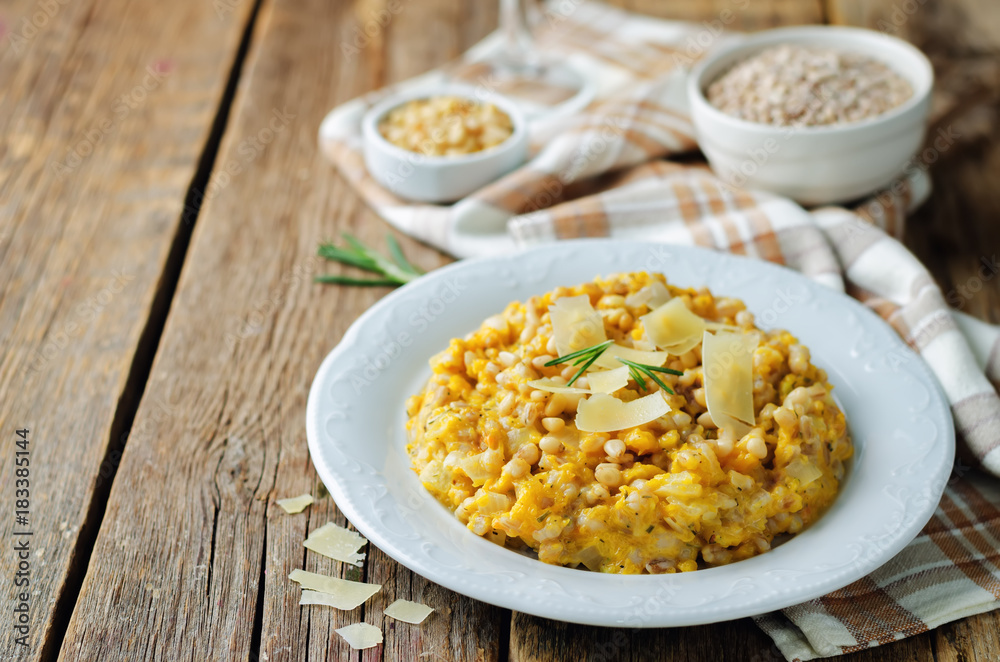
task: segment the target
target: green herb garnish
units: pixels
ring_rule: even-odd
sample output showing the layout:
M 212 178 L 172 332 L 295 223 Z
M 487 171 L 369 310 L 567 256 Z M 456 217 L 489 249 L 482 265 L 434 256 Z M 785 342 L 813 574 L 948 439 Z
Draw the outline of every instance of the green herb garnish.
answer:
M 629 371 L 632 377 L 643 390 L 648 390 L 646 386 L 644 376 L 648 376 L 663 389 L 670 394 L 675 394 L 655 373 L 657 372 L 675 375 L 683 375 L 683 372 L 667 368 L 638 363 L 620 357 L 616 357 L 618 361 L 629 367 Z
M 544 365 L 548 367 L 571 361 L 573 365 L 583 365 L 568 382 L 566 386 L 570 386 L 582 376 L 586 371 L 613 342 L 613 340 L 608 340 L 596 345 L 561 356 L 546 363 Z
M 544 521 L 550 514 L 547 510 L 544 514 L 537 518 L 537 521 L 540 522 Z
M 321 243 L 317 254 L 326 259 L 355 267 L 370 272 L 379 274 L 382 278 L 359 278 L 341 275 L 326 274 L 313 277 L 316 282 L 363 286 L 396 286 L 403 285 L 416 279 L 425 273 L 406 260 L 398 243 L 392 235 L 387 235 L 387 242 L 391 259 L 386 258 L 362 243 L 352 235 L 344 233 L 343 237 L 348 245 L 344 247 L 339 247 L 330 242 Z

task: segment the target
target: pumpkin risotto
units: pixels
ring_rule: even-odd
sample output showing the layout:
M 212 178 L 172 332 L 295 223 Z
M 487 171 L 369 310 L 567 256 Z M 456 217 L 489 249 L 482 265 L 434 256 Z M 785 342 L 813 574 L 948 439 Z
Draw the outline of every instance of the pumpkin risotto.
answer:
M 734 562 L 767 551 L 776 535 L 797 533 L 821 514 L 835 498 L 852 448 L 843 414 L 834 402 L 825 372 L 811 364 L 809 350 L 785 330 L 760 331 L 741 300 L 714 296 L 706 289 L 684 289 L 668 285 L 661 274 L 634 273 L 617 275 L 515 302 L 430 360 L 433 374 L 425 390 L 408 401 L 408 452 L 424 486 L 475 533 L 501 545 L 523 551 L 534 550 L 541 561 L 611 573 L 672 573 Z

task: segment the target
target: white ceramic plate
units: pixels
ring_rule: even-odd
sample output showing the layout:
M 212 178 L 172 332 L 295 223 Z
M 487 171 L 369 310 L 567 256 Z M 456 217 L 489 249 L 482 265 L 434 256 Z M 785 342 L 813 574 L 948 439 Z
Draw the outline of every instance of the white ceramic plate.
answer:
M 358 319 L 320 366 L 307 403 L 307 434 L 313 462 L 340 509 L 369 540 L 406 567 L 454 591 L 500 606 L 558 620 L 605 626 L 654 627 L 702 624 L 762 613 L 809 600 L 853 582 L 889 560 L 917 534 L 932 514 L 948 477 L 954 453 L 954 432 L 949 410 L 930 371 L 880 318 L 853 300 L 779 266 L 696 248 L 624 241 L 584 240 L 554 244 L 511 256 L 469 260 L 442 268 L 387 296 Z M 726 566 L 673 575 L 617 576 L 548 565 L 497 546 L 470 532 L 424 490 L 405 455 L 405 401 L 429 378 L 428 358 L 446 347 L 451 338 L 465 335 L 509 302 L 611 273 L 637 270 L 662 271 L 672 284 L 709 287 L 714 293 L 742 298 L 761 326 L 787 328 L 811 349 L 814 362 L 825 368 L 846 413 L 856 449 L 852 468 L 834 505 L 818 522 L 796 537 L 763 555 Z

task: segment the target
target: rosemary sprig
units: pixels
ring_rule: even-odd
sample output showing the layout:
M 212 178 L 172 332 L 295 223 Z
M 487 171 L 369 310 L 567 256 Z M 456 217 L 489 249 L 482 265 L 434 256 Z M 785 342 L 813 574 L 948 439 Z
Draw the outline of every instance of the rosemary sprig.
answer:
M 655 373 L 657 372 L 675 375 L 684 375 L 679 371 L 667 368 L 638 363 L 620 357 L 616 357 L 618 361 L 629 367 L 629 371 L 632 377 L 643 390 L 647 390 L 645 382 L 644 376 L 648 376 L 663 389 L 670 394 L 675 394 Z
M 613 340 L 609 340 L 581 350 L 575 351 L 547 362 L 544 366 L 552 366 L 568 362 L 572 362 L 574 366 L 583 364 L 582 366 L 567 383 L 567 386 L 572 386 L 600 356 L 605 350 L 613 344 Z
M 348 246 L 339 247 L 330 242 L 320 243 L 317 254 L 326 259 L 348 265 L 380 275 L 382 277 L 367 279 L 336 275 L 321 275 L 314 278 L 315 282 L 363 286 L 396 286 L 406 284 L 425 273 L 406 260 L 398 243 L 392 235 L 387 235 L 387 242 L 392 260 L 381 255 L 351 235 L 344 232 L 343 236 Z

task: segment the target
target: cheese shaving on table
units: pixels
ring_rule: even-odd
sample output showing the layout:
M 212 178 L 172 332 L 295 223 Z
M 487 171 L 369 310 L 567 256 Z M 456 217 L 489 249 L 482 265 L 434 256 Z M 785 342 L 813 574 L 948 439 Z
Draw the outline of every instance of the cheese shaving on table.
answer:
M 412 624 L 419 624 L 426 619 L 428 615 L 435 610 L 427 605 L 400 599 L 395 601 L 384 610 L 385 615 L 397 620 Z
M 296 569 L 289 575 L 289 579 L 300 584 L 302 588 L 317 592 L 327 594 L 331 597 L 327 602 L 321 603 L 343 610 L 350 610 L 358 607 L 381 589 L 381 585 L 364 583 L 351 581 Z
M 611 393 L 628 385 L 629 371 L 625 365 L 620 368 L 597 372 L 588 372 L 587 378 L 589 382 L 589 388 L 583 388 L 575 386 L 568 386 L 551 378 L 546 378 L 529 381 L 527 385 L 539 390 L 555 393 L 581 394 L 604 393 Z
M 365 557 L 365 553 L 361 553 L 357 551 L 369 541 L 356 532 L 341 527 L 331 522 L 315 530 L 304 542 L 304 546 L 309 549 L 329 558 L 360 567 Z
M 302 512 L 305 508 L 314 503 L 314 498 L 309 494 L 304 494 L 299 496 L 277 500 L 276 503 L 288 514 L 296 514 Z
M 371 648 L 383 643 L 383 636 L 380 629 L 368 623 L 356 623 L 335 630 L 348 644 L 353 650 L 361 650 Z
M 701 341 L 705 328 L 705 320 L 690 311 L 681 298 L 675 298 L 640 318 L 646 335 L 657 347 L 677 356 L 681 355 L 694 348 Z
M 607 394 L 595 394 L 579 403 L 575 421 L 578 430 L 588 432 L 608 432 L 622 430 L 638 426 L 656 419 L 670 411 L 671 407 L 664 398 L 662 392 L 658 391 L 627 403 Z
M 607 339 L 602 317 L 592 306 L 587 295 L 558 298 L 549 308 L 550 319 L 557 350 L 561 356 L 602 343 Z
M 748 433 L 755 423 L 753 392 L 753 353 L 757 343 L 756 339 L 748 334 L 721 332 L 714 334 L 705 331 L 702 343 L 703 370 L 706 402 L 712 420 L 719 428 L 731 430 L 738 439 Z

